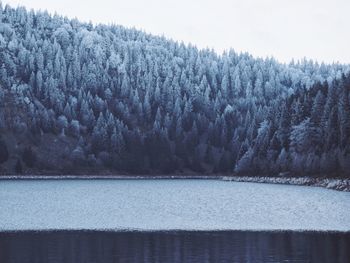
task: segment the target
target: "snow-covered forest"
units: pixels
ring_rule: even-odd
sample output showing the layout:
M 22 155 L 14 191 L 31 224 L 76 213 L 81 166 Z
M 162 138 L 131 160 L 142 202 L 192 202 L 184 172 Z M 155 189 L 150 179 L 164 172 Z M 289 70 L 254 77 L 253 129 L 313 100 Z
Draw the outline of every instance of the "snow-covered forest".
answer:
M 220 55 L 211 50 L 200 50 L 193 46 L 150 35 L 138 30 L 111 25 L 93 25 L 42 12 L 37 13 L 21 8 L 14 8 L 0 5 L 0 173 L 35 173 L 39 172 L 70 173 L 122 172 L 131 173 L 173 173 L 186 172 L 209 173 L 232 173 L 250 175 L 275 175 L 280 174 L 307 175 L 350 176 L 350 65 L 333 64 L 329 65 L 306 60 L 282 64 L 272 58 L 255 58 L 245 53 L 239 54 L 232 50 Z

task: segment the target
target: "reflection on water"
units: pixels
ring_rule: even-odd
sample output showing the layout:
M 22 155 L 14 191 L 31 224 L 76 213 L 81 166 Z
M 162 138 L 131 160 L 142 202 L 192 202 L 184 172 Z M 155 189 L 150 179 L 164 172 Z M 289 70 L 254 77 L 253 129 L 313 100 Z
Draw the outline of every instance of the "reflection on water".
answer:
M 173 262 L 294 262 L 350 262 L 350 234 L 291 233 L 247 232 L 155 232 L 148 233 L 132 232 L 75 232 L 42 232 L 0 233 L 0 263 L 101 263 L 124 262 L 158 262 L 162 263 Z

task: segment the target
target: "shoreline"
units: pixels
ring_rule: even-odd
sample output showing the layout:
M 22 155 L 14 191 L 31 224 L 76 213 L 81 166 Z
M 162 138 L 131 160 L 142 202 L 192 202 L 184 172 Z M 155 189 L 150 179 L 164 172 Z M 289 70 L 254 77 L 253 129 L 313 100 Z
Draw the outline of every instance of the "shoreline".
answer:
M 231 182 L 263 183 L 268 184 L 275 184 L 307 186 L 320 187 L 340 191 L 350 192 L 350 179 L 340 178 L 309 177 L 277 177 L 255 176 L 239 176 L 217 175 L 161 175 L 157 176 L 137 175 L 0 175 L 0 181 L 5 180 L 219 180 Z
M 240 177 L 224 177 L 221 179 L 225 181 L 244 182 L 260 183 L 290 185 L 320 187 L 339 191 L 350 192 L 350 179 L 329 178 L 325 178 L 319 177 L 321 178 L 307 177 L 253 177 L 244 176 Z
M 158 175 L 154 176 L 142 175 L 1 175 L 0 180 L 111 180 L 109 179 L 116 180 L 168 180 L 175 179 L 173 180 L 182 179 L 191 179 L 212 180 L 222 180 L 226 176 L 219 175 L 215 176 L 211 175 L 212 176 L 198 175 Z
M 239 232 L 262 233 L 267 233 L 271 234 L 278 233 L 289 233 L 293 234 L 297 233 L 304 234 L 350 234 L 350 230 L 335 230 L 301 229 L 236 229 L 232 228 L 228 229 L 213 229 L 209 230 L 203 229 L 192 229 L 194 230 L 186 229 L 170 229 L 164 230 L 142 229 L 136 229 L 132 228 L 128 229 L 111 229 L 107 228 L 105 229 L 101 228 L 91 229 L 84 228 L 80 229 L 79 228 L 65 229 L 57 229 L 53 228 L 51 229 L 36 229 L 14 230 L 4 230 L 0 229 L 0 234 L 31 233 L 45 234 L 48 233 L 58 233 L 56 232 L 65 233 L 70 233 L 78 232 L 85 233 L 142 233 L 158 233 L 162 234 L 173 233 L 211 233 L 234 232 Z

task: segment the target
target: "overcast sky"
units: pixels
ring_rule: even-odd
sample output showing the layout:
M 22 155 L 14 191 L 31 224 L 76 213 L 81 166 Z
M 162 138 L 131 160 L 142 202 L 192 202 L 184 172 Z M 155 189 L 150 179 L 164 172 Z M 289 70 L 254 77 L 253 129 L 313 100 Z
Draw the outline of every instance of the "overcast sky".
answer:
M 320 61 L 350 63 L 350 0 L 172 0 L 100 0 L 96 1 L 88 0 L 2 0 L 3 4 L 9 4 L 14 7 L 20 5 L 36 9 L 47 10 L 51 13 L 57 13 L 71 18 L 75 17 L 83 21 L 91 21 L 95 23 L 112 23 L 142 29 L 149 33 L 166 36 L 176 40 L 194 44 L 201 48 L 210 47 L 220 52 L 233 48 L 237 51 L 246 51 L 259 57 L 273 56 L 283 62 L 289 62 L 292 58 L 299 59 L 305 57 Z

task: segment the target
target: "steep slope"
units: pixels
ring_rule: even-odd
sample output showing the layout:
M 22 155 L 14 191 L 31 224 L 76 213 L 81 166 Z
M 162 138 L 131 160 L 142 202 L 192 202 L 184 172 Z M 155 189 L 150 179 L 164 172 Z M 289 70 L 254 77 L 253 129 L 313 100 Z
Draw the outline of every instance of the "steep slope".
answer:
M 17 161 L 3 163 L 2 173 L 37 173 L 41 171 L 56 173 L 104 172 L 155 173 L 190 172 L 234 172 L 244 174 L 275 174 L 283 172 L 318 174 L 322 171 L 339 175 L 346 174 L 349 158 L 349 88 L 348 65 L 327 65 L 305 60 L 297 63 L 281 64 L 273 59 L 254 58 L 248 54 L 237 54 L 232 50 L 220 56 L 209 50 L 199 50 L 195 47 L 118 26 L 110 26 L 86 24 L 65 18 L 8 6 L 0 8 L 0 102 L 3 106 L 0 119 L 2 139 L 10 150 L 9 159 Z M 12 139 L 19 147 L 12 148 Z

